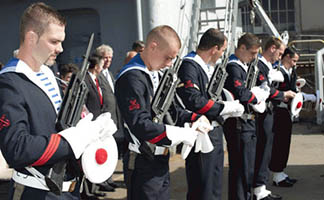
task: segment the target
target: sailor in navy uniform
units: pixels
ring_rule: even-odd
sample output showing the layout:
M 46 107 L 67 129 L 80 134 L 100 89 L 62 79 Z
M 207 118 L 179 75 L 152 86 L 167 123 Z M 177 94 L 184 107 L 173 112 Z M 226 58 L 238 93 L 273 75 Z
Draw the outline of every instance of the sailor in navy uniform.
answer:
M 270 37 L 266 42 L 264 50 L 258 62 L 259 74 L 257 82 L 257 85 L 267 84 L 270 89 L 270 94 L 267 100 L 267 108 L 265 112 L 257 114 L 257 139 L 256 158 L 255 162 L 254 183 L 254 195 L 257 200 L 262 199 L 270 200 L 273 199 L 281 199 L 281 196 L 273 194 L 268 190 L 266 188 L 266 184 L 268 183 L 269 175 L 269 165 L 271 157 L 273 138 L 273 134 L 272 130 L 273 124 L 273 101 L 276 100 L 282 101 L 285 99 L 293 98 L 296 94 L 292 91 L 288 91 L 284 92 L 280 91 L 273 87 L 272 82 L 276 81 L 279 82 L 284 80 L 281 73 L 273 68 L 272 65 L 273 64 L 280 59 L 285 49 L 285 45 L 283 43 L 280 39 L 274 37 Z
M 78 174 L 70 169 L 65 175 L 67 179 L 63 184 L 63 193 L 59 196 L 49 191 L 43 176 L 47 175 L 50 169 L 54 164 L 69 159 L 74 160 L 79 158 L 88 144 L 99 137 L 100 131 L 106 131 L 101 124 L 109 122 L 106 118 L 100 118 L 100 120 L 92 121 L 92 113 L 83 119 L 74 127 L 58 132 L 55 127 L 57 116 L 62 101 L 59 88 L 53 73 L 44 63 L 53 63 L 57 55 L 63 51 L 62 47 L 62 43 L 65 37 L 64 31 L 65 25 L 65 20 L 55 10 L 43 3 L 34 3 L 26 9 L 22 18 L 21 37 L 21 42 L 17 58 L 13 58 L 0 72 L 0 111 L 1 115 L 0 128 L 0 143 L 1 151 L 9 166 L 14 169 L 9 194 L 9 199 L 15 199 L 27 200 L 31 199 L 40 200 L 48 199 L 52 200 L 61 199 L 71 199 L 75 200 L 80 198 L 79 189 L 79 182 L 73 187 Z M 37 29 L 40 33 L 35 31 L 34 25 L 41 22 L 37 21 L 39 18 L 45 21 L 45 27 L 38 24 Z M 31 24 L 29 20 L 34 20 Z M 35 11 L 37 19 L 35 20 Z
M 274 101 L 274 115 L 273 130 L 274 134 L 272 151 L 271 160 L 269 166 L 270 169 L 273 173 L 273 185 L 281 187 L 291 187 L 298 180 L 288 177 L 284 170 L 287 166 L 290 148 L 292 129 L 292 118 L 289 107 L 289 102 L 279 101 Z M 296 85 L 297 76 L 295 66 L 300 56 L 291 48 L 286 48 L 281 60 L 280 72 L 283 73 L 284 81 L 278 84 L 278 90 L 283 91 L 287 91 L 291 90 L 297 93 L 298 91 Z
M 187 128 L 177 127 L 185 122 L 191 122 L 196 120 L 199 116 L 197 114 L 183 111 L 178 113 L 176 124 L 178 126 L 167 125 L 153 122 L 153 118 L 151 108 L 151 102 L 155 92 L 159 83 L 158 74 L 158 70 L 171 65 L 172 61 L 176 56 L 180 48 L 181 44 L 180 40 L 176 32 L 170 26 L 162 25 L 151 30 L 147 37 L 147 42 L 144 51 L 138 54 L 126 65 L 121 70 L 116 80 L 115 92 L 119 108 L 128 127 L 130 140 L 129 145 L 129 152 L 125 153 L 126 160 L 125 164 L 128 168 L 129 173 L 127 179 L 127 192 L 128 199 L 135 200 L 145 200 L 149 199 L 160 200 L 166 200 L 170 199 L 169 184 L 170 186 L 169 163 L 169 155 L 167 147 L 182 142 L 192 146 L 197 137 L 196 131 L 191 128 Z M 145 149 L 140 147 L 148 145 L 150 153 L 146 153 Z
M 245 111 L 241 118 L 231 118 L 227 119 L 224 125 L 224 132 L 227 144 L 227 147 L 229 155 L 229 176 L 228 199 L 231 200 L 250 200 L 252 195 L 251 194 L 253 175 L 253 171 L 255 158 L 256 138 L 255 115 L 250 105 L 254 105 L 265 100 L 269 94 L 269 93 L 260 89 L 258 91 L 252 91 L 245 87 L 247 76 L 248 67 L 247 63 L 248 63 L 255 59 L 260 48 L 260 43 L 258 37 L 250 33 L 247 33 L 238 40 L 238 46 L 234 54 L 230 56 L 226 69 L 228 75 L 224 87 L 231 92 L 234 98 L 239 100 L 241 104 L 245 106 Z
M 52 72 L 47 66 L 42 65 L 40 72 L 36 73 L 31 70 L 28 65 L 21 60 L 13 59 L 1 70 L 0 81 L 1 85 L 0 92 L 0 97 L 1 101 L 0 108 L 2 118 L 1 125 L 1 149 L 10 167 L 14 168 L 13 179 L 10 199 L 15 193 L 14 187 L 23 186 L 22 199 L 44 199 L 45 197 L 51 199 L 78 199 L 79 195 L 78 188 L 72 193 L 66 193 L 73 182 L 69 181 L 63 183 L 63 193 L 61 197 L 49 192 L 46 185 L 40 183 L 41 181 L 28 172 L 24 167 L 31 166 L 38 170 L 42 174 L 46 175 L 51 167 L 60 160 L 69 159 L 81 156 L 74 153 L 67 141 L 63 139 L 61 134 L 57 134 L 55 127 L 58 112 L 60 108 L 61 98 L 58 85 Z M 74 174 L 69 171 L 67 177 L 75 177 L 79 174 Z M 82 133 L 78 133 L 79 135 L 80 146 L 82 146 Z M 84 134 L 92 135 L 88 132 Z
M 243 106 L 234 101 L 230 102 L 216 102 L 210 98 L 207 92 L 207 86 L 214 70 L 213 66 L 226 49 L 227 41 L 225 35 L 218 30 L 213 28 L 206 31 L 202 37 L 196 52 L 192 52 L 185 56 L 179 70 L 178 75 L 180 79 L 180 83 L 177 88 L 177 92 L 185 108 L 195 113 L 203 114 L 211 121 L 214 128 L 208 134 L 215 149 L 208 153 L 196 152 L 192 149 L 186 160 L 186 171 L 188 190 L 187 195 L 187 199 L 192 200 L 221 200 L 222 188 L 222 180 L 224 160 L 223 139 L 223 132 L 221 124 L 222 120 L 222 115 L 241 115 L 243 112 Z

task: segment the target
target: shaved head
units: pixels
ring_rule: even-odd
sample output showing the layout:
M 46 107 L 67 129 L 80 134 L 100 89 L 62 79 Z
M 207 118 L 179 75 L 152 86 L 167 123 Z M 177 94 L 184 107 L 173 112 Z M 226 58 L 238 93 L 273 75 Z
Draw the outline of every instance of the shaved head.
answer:
M 161 25 L 163 26 L 158 26 L 151 30 L 148 35 L 146 43 L 149 44 L 153 42 L 156 42 L 160 48 L 164 48 L 172 45 L 176 46 L 179 50 L 181 47 L 181 41 L 178 35 L 174 29 L 167 25 Z

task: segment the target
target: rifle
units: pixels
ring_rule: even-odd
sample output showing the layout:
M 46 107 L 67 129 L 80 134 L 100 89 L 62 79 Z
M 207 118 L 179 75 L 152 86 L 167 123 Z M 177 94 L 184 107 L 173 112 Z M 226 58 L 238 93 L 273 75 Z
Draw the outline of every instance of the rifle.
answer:
M 216 66 L 216 68 L 214 71 L 207 87 L 207 90 L 208 94 L 213 101 L 217 101 L 222 100 L 221 94 L 222 92 L 225 81 L 228 75 L 226 71 L 226 67 L 228 62 L 228 57 L 226 57 L 222 63 Z
M 177 76 L 178 71 L 180 67 L 182 59 L 181 59 L 179 55 L 178 55 L 175 62 L 173 66 L 171 67 L 166 71 L 165 71 L 159 84 L 156 92 L 154 96 L 152 101 L 151 106 L 154 116 L 153 121 L 157 123 L 162 123 L 164 118 L 166 116 L 174 98 L 176 88 L 180 81 L 180 80 Z
M 255 61 L 251 62 L 248 68 L 247 75 L 245 83 L 245 87 L 250 90 L 255 86 L 256 86 L 257 78 L 259 73 L 259 69 L 257 65 L 258 64 L 258 60 L 259 60 L 258 56 L 253 60 Z
M 81 117 L 82 108 L 84 104 L 88 89 L 84 81 L 86 74 L 88 70 L 89 66 L 88 58 L 89 58 L 94 38 L 94 33 L 92 33 L 89 42 L 84 59 L 82 65 L 81 70 L 77 73 L 72 76 L 62 103 L 61 108 L 58 114 L 58 119 L 56 125 L 57 130 L 60 131 L 70 127 L 75 126 Z M 54 165 L 50 170 L 47 176 L 45 176 L 45 181 L 50 191 L 57 195 L 61 195 L 63 182 L 66 169 L 67 161 L 64 160 Z
M 259 73 L 259 69 L 257 65 L 258 65 L 259 58 L 258 56 L 253 60 L 254 61 L 250 63 L 248 68 L 247 75 L 245 83 L 245 87 L 249 90 L 251 90 L 255 85 L 256 87 L 257 78 Z M 248 109 L 247 113 L 251 113 L 250 107 L 248 105 Z M 261 103 L 260 106 L 256 105 L 255 106 L 256 108 L 261 107 Z
M 222 100 L 222 96 L 221 96 L 226 79 L 228 75 L 226 71 L 226 67 L 228 62 L 228 56 L 226 56 L 221 64 L 217 65 L 215 70 L 214 71 L 207 87 L 207 92 L 210 97 L 213 101 L 218 101 Z M 224 123 L 224 119 L 222 116 L 218 116 L 216 119 L 216 120 L 219 124 L 223 124 Z

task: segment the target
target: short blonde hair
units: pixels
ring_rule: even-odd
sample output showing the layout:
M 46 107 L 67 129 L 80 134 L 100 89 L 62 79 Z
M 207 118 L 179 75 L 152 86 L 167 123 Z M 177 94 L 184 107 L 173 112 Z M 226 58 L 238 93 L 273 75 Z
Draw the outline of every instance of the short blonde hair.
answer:
M 148 33 L 147 38 L 146 44 L 148 44 L 155 40 L 158 42 L 161 42 L 162 46 L 164 44 L 168 44 L 171 42 L 170 39 L 175 39 L 180 50 L 181 46 L 181 41 L 178 35 L 175 30 L 171 27 L 167 25 L 162 25 L 154 28 Z

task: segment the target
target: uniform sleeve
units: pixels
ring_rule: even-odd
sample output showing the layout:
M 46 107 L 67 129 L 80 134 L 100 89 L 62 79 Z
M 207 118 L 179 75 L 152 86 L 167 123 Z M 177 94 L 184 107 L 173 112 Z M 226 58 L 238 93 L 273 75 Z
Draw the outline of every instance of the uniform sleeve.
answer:
M 120 77 L 117 81 L 115 86 L 116 90 L 115 92 L 119 108 L 124 119 L 126 123 L 132 134 L 140 141 L 147 141 L 153 144 L 162 145 L 168 145 L 172 143 L 166 136 L 166 129 L 165 125 L 152 122 L 151 107 L 150 102 L 146 99 L 150 98 L 147 87 L 149 83 L 146 80 L 143 74 L 138 70 L 131 70 Z
M 35 111 L 29 110 L 21 94 L 21 92 L 16 89 L 14 81 L 1 77 L 0 80 L 0 112 L 1 117 L 0 124 L 0 144 L 1 150 L 8 164 L 12 168 L 20 168 L 32 165 L 33 166 L 37 166 L 48 165 L 56 163 L 60 160 L 69 158 L 73 156 L 73 153 L 67 142 L 59 135 L 55 133 L 48 133 L 44 131 L 43 133 L 31 133 L 31 127 L 32 125 L 28 116 L 28 112 L 39 112 Z
M 258 65 L 259 69 L 259 73 L 257 81 L 257 84 L 258 86 L 265 82 L 267 82 L 267 84 L 270 88 L 270 92 L 269 99 L 272 100 L 277 100 L 282 101 L 284 99 L 284 95 L 282 91 L 280 91 L 274 87 L 275 86 L 270 85 L 268 78 L 268 71 L 267 73 L 265 69 L 264 71 L 264 67 L 261 63 L 261 61 L 259 61 Z
M 195 121 L 202 115 L 193 112 L 187 111 L 189 110 L 184 109 L 179 105 L 177 101 L 174 101 L 171 106 L 169 110 L 169 112 L 173 118 L 174 119 L 176 120 L 176 126 L 181 126 L 182 128 L 186 122 L 190 123 Z
M 212 120 L 216 120 L 222 110 L 225 105 L 215 102 L 203 95 L 203 91 L 206 91 L 206 86 L 199 85 L 199 81 L 198 74 L 199 73 L 196 68 L 193 64 L 189 62 L 183 61 L 181 65 L 179 70 L 178 75 L 180 79 L 180 83 L 177 89 L 177 93 L 181 99 L 186 108 L 195 113 L 205 115 L 208 119 Z
M 229 63 L 226 68 L 228 75 L 225 84 L 225 88 L 229 90 L 234 96 L 234 98 L 239 100 L 241 104 L 246 105 L 250 103 L 255 104 L 257 103 L 257 100 L 254 95 L 250 90 L 245 87 L 245 82 L 244 77 L 242 73 L 243 72 L 240 68 L 233 64 Z

